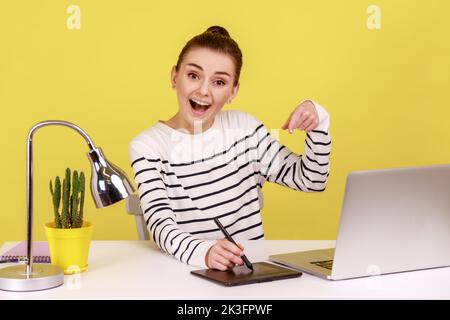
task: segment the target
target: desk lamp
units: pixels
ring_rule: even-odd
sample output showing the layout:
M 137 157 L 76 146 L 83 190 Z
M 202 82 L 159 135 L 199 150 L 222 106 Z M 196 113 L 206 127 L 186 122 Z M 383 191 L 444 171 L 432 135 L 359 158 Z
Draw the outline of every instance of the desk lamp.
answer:
M 105 158 L 101 149 L 96 147 L 88 135 L 79 127 L 69 122 L 56 120 L 50 120 L 37 123 L 29 130 L 27 141 L 27 250 L 27 255 L 26 264 L 21 264 L 0 269 L 0 290 L 15 291 L 35 291 L 49 289 L 62 285 L 64 281 L 64 274 L 62 269 L 54 265 L 48 264 L 36 264 L 33 268 L 32 253 L 33 199 L 33 155 L 32 140 L 34 132 L 39 128 L 50 125 L 62 125 L 73 129 L 83 136 L 88 143 L 89 151 L 87 155 L 92 167 L 90 188 L 96 208 L 101 208 L 108 206 L 126 198 L 135 191 L 127 176 L 121 169 L 109 162 Z

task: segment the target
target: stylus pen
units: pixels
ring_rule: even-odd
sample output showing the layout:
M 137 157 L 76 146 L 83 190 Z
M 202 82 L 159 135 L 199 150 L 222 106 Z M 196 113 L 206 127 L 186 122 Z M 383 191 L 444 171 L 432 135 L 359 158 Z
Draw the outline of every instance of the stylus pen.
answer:
M 216 224 L 217 224 L 219 228 L 225 236 L 227 240 L 231 242 L 237 246 L 237 244 L 233 239 L 231 236 L 217 218 L 214 219 L 214 220 Z M 253 270 L 253 266 L 252 264 L 245 255 L 242 255 L 241 257 L 244 262 L 249 269 Z

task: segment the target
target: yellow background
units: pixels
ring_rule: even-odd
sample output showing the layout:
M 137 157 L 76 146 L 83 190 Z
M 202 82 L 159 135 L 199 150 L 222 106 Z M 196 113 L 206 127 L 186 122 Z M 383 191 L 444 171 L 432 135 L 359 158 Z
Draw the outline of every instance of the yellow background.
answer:
M 177 100 L 169 81 L 170 69 L 186 41 L 212 25 L 223 25 L 240 45 L 244 56 L 240 92 L 230 107 L 252 113 L 270 129 L 280 128 L 296 105 L 305 98 L 317 99 L 331 114 L 332 149 L 330 181 L 324 194 L 303 194 L 271 183 L 264 186 L 265 202 L 263 220 L 267 239 L 335 239 L 346 176 L 349 171 L 450 163 L 450 143 L 450 41 L 450 2 L 442 0 L 336 1 L 165 1 L 2 1 L 0 7 L 0 35 L 1 181 L 0 242 L 25 239 L 26 213 L 26 138 L 29 129 L 37 122 L 50 119 L 68 120 L 83 128 L 109 159 L 132 176 L 127 150 L 131 139 L 159 119 L 167 120 L 178 110 Z M 36 132 L 34 140 L 35 159 L 34 240 L 45 240 L 43 224 L 52 218 L 52 207 L 48 184 L 49 179 L 63 174 L 66 167 L 76 168 L 90 175 L 90 167 L 85 154 L 88 149 L 83 139 L 72 130 L 61 127 L 47 127 Z M 95 224 L 94 239 L 136 239 L 134 220 L 125 213 L 124 202 L 100 210 L 96 209 L 91 198 L 86 199 L 85 216 Z M 299 154 L 303 151 L 304 133 L 297 132 L 291 136 L 282 131 L 280 141 Z M 81 30 L 68 30 L 66 8 L 73 3 L 81 8 Z M 366 23 L 369 15 L 366 11 L 371 3 L 381 8 L 381 30 L 368 30 Z

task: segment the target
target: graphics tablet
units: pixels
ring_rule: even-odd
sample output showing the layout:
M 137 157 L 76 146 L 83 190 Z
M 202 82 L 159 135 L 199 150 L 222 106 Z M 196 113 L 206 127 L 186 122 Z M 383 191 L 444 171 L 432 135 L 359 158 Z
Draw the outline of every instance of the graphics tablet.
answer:
M 210 269 L 206 269 L 191 271 L 192 274 L 223 285 L 226 286 L 232 286 L 263 282 L 292 278 L 302 276 L 301 272 L 265 262 L 259 262 L 257 263 L 253 263 L 253 271 L 244 266 L 237 266 L 230 270 L 222 271 Z

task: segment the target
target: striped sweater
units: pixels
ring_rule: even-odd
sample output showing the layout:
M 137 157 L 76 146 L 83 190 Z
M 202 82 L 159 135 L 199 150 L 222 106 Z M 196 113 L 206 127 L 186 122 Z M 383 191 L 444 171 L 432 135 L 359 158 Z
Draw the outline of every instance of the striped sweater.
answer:
M 140 203 L 149 232 L 159 248 L 185 263 L 205 268 L 205 256 L 209 248 L 223 235 L 212 219 L 217 217 L 235 239 L 262 239 L 264 235 L 261 214 L 263 203 L 262 187 L 267 180 L 295 190 L 307 192 L 319 192 L 325 190 L 329 172 L 329 160 L 331 144 L 329 132 L 329 116 L 322 106 L 313 101 L 319 116 L 319 124 L 316 129 L 306 134 L 304 153 L 300 156 L 279 143 L 257 119 L 247 113 L 234 110 L 221 111 L 217 114 L 211 127 L 202 133 L 190 134 L 176 130 L 161 122 L 157 123 L 134 138 L 129 145 L 129 156 L 137 185 Z

